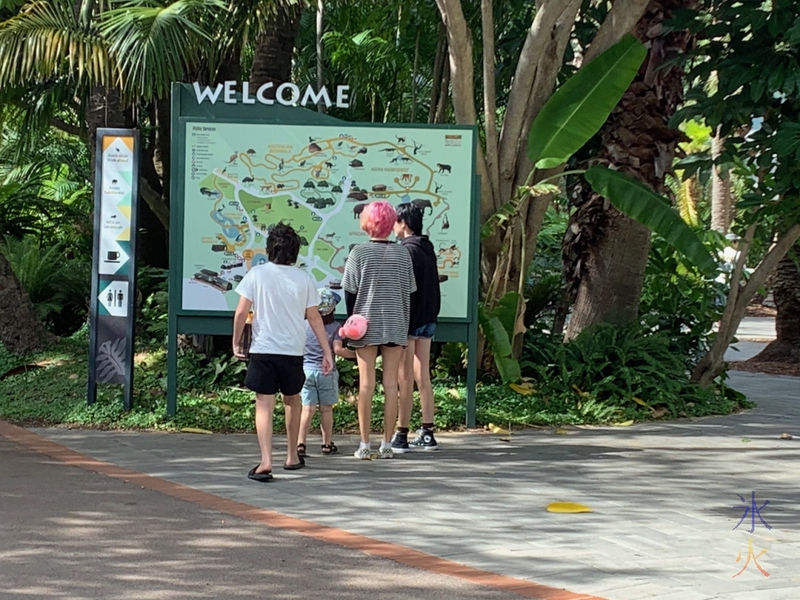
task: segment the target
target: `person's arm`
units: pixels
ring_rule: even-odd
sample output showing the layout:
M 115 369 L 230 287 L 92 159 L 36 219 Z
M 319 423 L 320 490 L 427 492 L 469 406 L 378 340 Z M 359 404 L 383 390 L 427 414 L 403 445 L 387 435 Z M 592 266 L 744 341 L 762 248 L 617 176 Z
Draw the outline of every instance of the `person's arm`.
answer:
M 252 302 L 247 297 L 241 296 L 234 315 L 233 326 L 233 353 L 235 357 L 241 360 L 247 359 L 242 347 L 241 342 L 248 315 L 252 306 Z
M 335 339 L 333 342 L 333 350 L 335 355 L 348 359 L 355 359 L 356 355 L 355 351 L 344 347 L 342 339 Z
M 330 345 L 321 316 L 320 316 L 317 306 L 307 308 L 305 312 L 306 318 L 320 345 L 323 351 L 323 359 L 322 368 L 324 375 L 330 373 L 333 368 L 334 363 Z
M 358 258 L 355 252 L 351 252 L 346 261 L 344 275 L 342 282 L 342 287 L 344 291 L 345 303 L 348 318 L 354 314 L 358 290 L 360 286 L 360 266 L 358 262 Z
M 349 319 L 354 313 L 356 300 L 357 298 L 357 293 L 352 293 L 345 290 L 345 298 L 346 312 Z

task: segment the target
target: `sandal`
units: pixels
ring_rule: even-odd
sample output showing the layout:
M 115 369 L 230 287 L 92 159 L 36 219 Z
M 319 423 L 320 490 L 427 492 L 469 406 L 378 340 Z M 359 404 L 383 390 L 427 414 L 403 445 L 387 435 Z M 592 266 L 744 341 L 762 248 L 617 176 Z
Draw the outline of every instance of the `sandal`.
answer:
M 332 455 L 338 453 L 338 449 L 332 441 L 330 444 L 323 444 L 321 447 L 321 451 L 323 455 Z
M 302 458 L 306 457 L 306 444 L 302 443 L 299 443 L 297 447 L 297 451 L 298 457 Z

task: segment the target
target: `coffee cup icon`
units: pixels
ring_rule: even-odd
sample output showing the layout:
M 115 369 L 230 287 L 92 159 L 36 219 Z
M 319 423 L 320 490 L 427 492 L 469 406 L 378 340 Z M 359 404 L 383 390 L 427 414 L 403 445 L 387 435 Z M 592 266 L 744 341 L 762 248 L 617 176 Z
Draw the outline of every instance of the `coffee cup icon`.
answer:
M 119 262 L 120 254 L 120 252 L 116 251 L 108 251 L 107 253 L 107 257 L 105 261 L 106 262 Z

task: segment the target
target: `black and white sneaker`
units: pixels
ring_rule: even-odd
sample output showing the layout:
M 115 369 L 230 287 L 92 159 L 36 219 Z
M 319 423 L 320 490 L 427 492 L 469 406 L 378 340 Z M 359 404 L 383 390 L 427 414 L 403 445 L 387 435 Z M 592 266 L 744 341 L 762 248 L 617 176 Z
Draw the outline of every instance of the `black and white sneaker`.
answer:
M 421 429 L 417 431 L 417 437 L 409 442 L 408 443 L 409 448 L 430 451 L 434 451 L 438 449 L 438 445 L 435 438 L 432 430 L 428 429 Z
M 393 436 L 391 442 L 391 446 L 393 453 L 397 454 L 401 454 L 405 453 L 409 451 L 409 445 L 407 437 L 407 433 L 396 431 Z

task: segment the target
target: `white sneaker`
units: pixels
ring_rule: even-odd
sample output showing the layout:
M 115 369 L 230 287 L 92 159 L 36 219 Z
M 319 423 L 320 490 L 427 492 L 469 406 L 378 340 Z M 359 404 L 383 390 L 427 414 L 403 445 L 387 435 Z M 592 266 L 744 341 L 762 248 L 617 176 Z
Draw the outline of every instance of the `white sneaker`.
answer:
M 395 456 L 391 446 L 381 446 L 378 451 L 377 456 L 378 459 L 391 459 Z
M 354 457 L 361 460 L 371 460 L 371 448 L 363 448 L 359 447 L 354 453 Z

